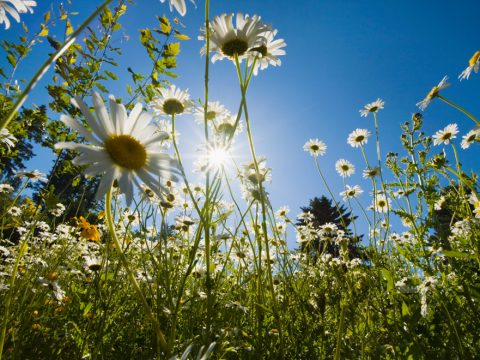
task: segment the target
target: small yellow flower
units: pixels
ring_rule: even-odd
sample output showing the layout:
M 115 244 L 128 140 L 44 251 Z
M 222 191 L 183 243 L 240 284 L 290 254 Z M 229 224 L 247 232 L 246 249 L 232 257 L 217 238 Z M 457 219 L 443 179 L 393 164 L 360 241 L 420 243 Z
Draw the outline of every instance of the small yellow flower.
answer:
M 88 222 L 82 215 L 78 220 L 78 225 L 81 229 L 81 231 L 80 236 L 85 239 L 88 240 L 98 242 L 100 241 L 100 235 L 96 225 L 93 225 Z
M 33 323 L 35 324 L 32 324 L 32 329 L 35 330 L 39 330 L 41 329 L 41 325 L 37 323 Z

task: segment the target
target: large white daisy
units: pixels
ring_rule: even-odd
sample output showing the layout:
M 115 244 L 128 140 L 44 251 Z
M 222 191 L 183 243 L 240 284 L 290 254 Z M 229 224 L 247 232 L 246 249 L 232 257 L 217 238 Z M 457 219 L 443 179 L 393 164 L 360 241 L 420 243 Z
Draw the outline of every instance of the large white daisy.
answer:
M 265 70 L 269 65 L 276 66 L 281 66 L 281 60 L 277 57 L 286 54 L 285 50 L 283 49 L 286 45 L 284 39 L 275 39 L 276 33 L 277 35 L 277 30 L 272 30 L 264 33 L 263 38 L 263 42 L 260 46 L 253 48 L 249 50 L 248 55 L 252 62 L 256 58 L 254 70 L 254 75 L 258 75 L 258 70 Z
M 30 0 L 0 0 L 0 24 L 5 23 L 5 29 L 9 29 L 10 25 L 10 21 L 7 15 L 7 13 L 11 15 L 14 20 L 20 23 L 20 16 L 19 14 L 28 12 L 33 13 L 32 7 L 37 6 L 36 1 Z
M 378 98 L 377 100 L 364 106 L 364 108 L 360 110 L 359 111 L 362 117 L 367 117 L 369 113 L 375 113 L 379 110 L 384 108 L 384 102 L 382 99 Z
M 349 161 L 345 159 L 340 159 L 336 162 L 335 166 L 336 170 L 341 177 L 348 177 L 354 174 L 355 170 L 355 166 Z
M 168 88 L 159 89 L 160 95 L 153 100 L 149 105 L 158 115 L 178 115 L 190 112 L 192 104 L 188 90 L 182 90 L 173 85 Z
M 457 124 L 449 124 L 442 130 L 436 131 L 438 132 L 432 136 L 434 145 L 439 145 L 443 143 L 447 145 L 449 144 L 452 139 L 456 138 L 456 134 L 458 134 L 458 128 Z
M 367 143 L 370 132 L 366 129 L 358 129 L 358 128 L 351 133 L 350 133 L 347 139 L 347 143 L 353 147 L 358 147 Z
M 237 56 L 241 62 L 246 55 L 249 49 L 259 47 L 265 43 L 265 33 L 271 30 L 269 26 L 260 21 L 260 17 L 256 15 L 252 16 L 244 15 L 240 12 L 236 16 L 236 25 L 234 28 L 233 21 L 234 14 L 223 14 L 214 18 L 210 25 L 210 50 L 213 54 L 212 58 L 212 62 L 226 58 L 232 60 Z M 205 39 L 205 28 L 203 34 L 199 37 L 200 41 Z M 202 55 L 206 53 L 206 47 L 204 46 L 201 51 Z
M 430 104 L 431 100 L 438 96 L 440 91 L 441 90 L 449 86 L 448 80 L 448 76 L 444 76 L 444 77 L 440 82 L 439 84 L 433 87 L 424 99 L 416 104 L 421 110 L 425 110 L 428 106 Z
M 133 184 L 141 187 L 138 178 L 157 194 L 160 196 L 163 189 L 159 178 L 170 178 L 176 180 L 175 174 L 179 173 L 177 162 L 168 155 L 162 152 L 161 142 L 168 137 L 167 133 L 161 131 L 151 122 L 152 116 L 144 111 L 141 104 L 137 103 L 128 116 L 126 109 L 122 104 L 118 104 L 113 96 L 110 96 L 110 115 L 99 93 L 93 93 L 93 100 L 96 117 L 92 115 L 87 106 L 80 97 L 75 98 L 71 103 L 80 109 L 88 125 L 92 130 L 91 132 L 79 122 L 66 115 L 62 115 L 61 122 L 78 132 L 89 144 L 82 144 L 71 142 L 62 142 L 55 145 L 55 149 L 68 149 L 78 151 L 82 153 L 72 161 L 77 165 L 89 165 L 84 174 L 89 176 L 103 175 L 97 191 L 97 199 L 101 198 L 111 187 L 114 181 L 117 181 L 121 192 L 125 193 L 128 205 L 133 201 Z
M 320 155 L 321 157 L 325 154 L 327 149 L 327 145 L 322 141 L 317 139 L 311 139 L 305 143 L 303 147 L 304 151 L 308 151 L 311 155 L 315 157 Z
M 185 0 L 168 0 L 170 8 L 170 11 L 173 11 L 173 7 L 175 8 L 178 13 L 182 16 L 184 16 L 185 15 L 187 10 L 186 7 Z M 163 3 L 166 1 L 164 0 L 159 0 Z M 192 2 L 194 1 L 192 0 L 191 0 Z
M 467 81 L 472 71 L 475 71 L 475 73 L 478 73 L 480 65 L 480 51 L 476 51 L 469 61 L 469 65 L 459 76 L 459 80 L 467 79 Z

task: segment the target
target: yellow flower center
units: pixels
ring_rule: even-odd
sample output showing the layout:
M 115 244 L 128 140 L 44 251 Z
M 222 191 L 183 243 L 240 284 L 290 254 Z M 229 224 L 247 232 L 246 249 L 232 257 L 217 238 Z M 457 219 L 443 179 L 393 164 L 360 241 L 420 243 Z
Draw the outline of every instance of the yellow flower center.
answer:
M 163 108 L 163 110 L 166 114 L 171 115 L 180 114 L 184 112 L 184 106 L 179 100 L 171 98 L 164 101 Z
M 104 144 L 106 150 L 113 162 L 117 165 L 130 170 L 138 170 L 145 166 L 147 159 L 147 153 L 145 147 L 137 140 L 129 135 L 114 135 L 107 139 Z
M 251 51 L 256 51 L 261 54 L 261 57 L 266 57 L 264 56 L 268 55 L 268 50 L 266 46 L 267 45 L 261 45 L 261 46 L 254 48 L 251 49 Z
M 346 172 L 347 171 L 349 170 L 349 166 L 347 165 L 343 165 L 342 164 L 341 169 Z
M 235 38 L 228 41 L 221 46 L 221 50 L 223 54 L 229 57 L 234 58 L 235 55 L 240 56 L 244 54 L 248 49 L 248 43 L 244 40 L 237 38 Z
M 214 111 L 207 111 L 207 117 L 206 115 L 207 120 L 213 120 L 217 117 L 217 113 Z
M 360 135 L 356 137 L 355 140 L 357 142 L 362 142 L 365 138 L 365 136 L 361 135 Z
M 472 57 L 469 61 L 469 66 L 472 67 L 476 64 L 480 57 L 480 51 L 477 51 Z

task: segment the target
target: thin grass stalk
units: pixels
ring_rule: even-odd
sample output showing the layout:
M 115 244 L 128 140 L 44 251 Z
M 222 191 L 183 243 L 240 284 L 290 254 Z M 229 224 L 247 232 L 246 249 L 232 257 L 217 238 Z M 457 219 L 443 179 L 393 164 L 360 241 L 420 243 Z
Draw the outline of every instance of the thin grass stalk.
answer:
M 116 234 L 113 216 L 112 213 L 112 188 L 107 193 L 105 202 L 107 223 L 108 223 L 108 228 L 115 246 L 119 254 L 121 262 L 127 272 L 128 278 L 135 291 L 146 314 L 150 321 L 151 321 L 157 336 L 157 349 L 159 356 L 163 350 L 163 353 L 168 356 L 170 353 L 170 349 L 157 319 L 154 315 L 131 269 L 127 259 L 123 251 L 119 240 Z

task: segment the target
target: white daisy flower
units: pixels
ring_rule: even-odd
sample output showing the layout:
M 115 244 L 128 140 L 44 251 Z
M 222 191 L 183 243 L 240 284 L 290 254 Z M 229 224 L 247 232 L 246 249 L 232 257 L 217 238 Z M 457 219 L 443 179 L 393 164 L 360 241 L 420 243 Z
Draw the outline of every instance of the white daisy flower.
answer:
M 43 182 L 47 182 L 47 179 L 46 179 L 44 174 L 37 170 L 32 170 L 34 171 L 20 171 L 16 173 L 15 177 L 22 178 L 27 178 L 32 182 L 34 182 L 38 180 Z
M 434 203 L 434 210 L 438 211 L 442 210 L 442 209 L 444 205 L 446 200 L 444 195 L 441 195 L 439 199 Z
M 286 54 L 285 50 L 281 49 L 286 46 L 284 39 L 274 39 L 277 33 L 277 29 L 272 31 L 267 31 L 264 35 L 263 42 L 260 46 L 250 49 L 248 53 L 248 57 L 253 64 L 254 59 L 256 58 L 255 66 L 253 71 L 254 75 L 258 75 L 258 70 L 265 70 L 269 65 L 276 66 L 281 66 L 281 61 L 278 57 Z
M 477 196 L 476 193 L 472 192 L 470 195 L 469 199 L 469 203 L 473 205 L 474 209 L 474 213 L 476 218 L 480 218 L 480 201 Z
M 173 11 L 173 6 L 176 10 L 181 16 L 185 16 L 187 10 L 186 7 L 185 0 L 168 0 L 170 8 L 170 11 Z M 164 0 L 159 0 L 163 3 L 166 1 Z M 191 0 L 193 4 L 195 4 L 193 0 Z
M 453 123 L 455 124 L 450 124 L 446 126 L 443 130 L 438 131 L 432 136 L 434 145 L 439 145 L 443 143 L 447 145 L 449 144 L 452 139 L 456 138 L 456 134 L 459 132 L 457 124 Z
M 1 129 L 0 132 L 0 144 L 5 144 L 8 150 L 10 150 L 13 146 L 14 148 L 15 142 L 18 140 L 7 130 L 9 129 Z
M 343 197 L 344 202 L 351 198 L 356 198 L 363 193 L 363 191 L 360 186 L 356 185 L 353 186 L 347 185 L 346 184 L 345 188 L 346 189 L 339 194 Z
M 275 216 L 278 218 L 286 218 L 287 214 L 291 211 L 290 210 L 288 206 L 282 206 L 275 212 Z
M 170 115 L 170 116 L 183 114 L 184 113 L 188 113 L 192 104 L 190 100 L 190 96 L 187 90 L 182 90 L 178 89 L 175 85 L 172 85 L 168 88 L 159 89 L 160 95 L 153 100 L 149 105 L 154 110 L 157 115 Z
M 379 98 L 377 100 L 364 106 L 364 108 L 360 110 L 359 111 L 362 117 L 367 117 L 369 113 L 375 113 L 379 110 L 384 108 L 384 101 Z
M 137 103 L 128 116 L 124 105 L 117 103 L 114 97 L 110 95 L 110 115 L 99 93 L 94 92 L 93 101 L 97 117 L 93 117 L 84 101 L 78 97 L 72 100 L 73 105 L 79 108 L 92 131 L 91 133 L 79 122 L 68 116 L 62 115 L 61 122 L 75 130 L 91 144 L 81 144 L 70 142 L 62 142 L 55 145 L 56 149 L 67 149 L 79 151 L 81 155 L 76 157 L 73 161 L 75 165 L 89 165 L 84 174 L 90 176 L 102 174 L 102 179 L 98 187 L 96 196 L 99 200 L 112 186 L 113 182 L 117 179 L 120 191 L 126 194 L 127 204 L 131 204 L 133 197 L 133 183 L 140 187 L 139 178 L 153 191 L 160 195 L 163 188 L 160 182 L 160 177 L 176 179 L 171 173 L 179 173 L 176 161 L 162 151 L 161 141 L 169 135 L 164 132 L 158 131 L 157 127 L 151 123 L 152 116 L 144 111 L 141 104 Z
M 224 139 L 228 139 L 233 137 L 233 135 L 237 135 L 243 131 L 243 126 L 241 121 L 237 122 L 237 115 L 230 115 L 218 118 L 213 122 L 214 131 L 216 135 Z
M 462 138 L 461 146 L 464 150 L 465 149 L 469 148 L 471 144 L 480 138 L 480 128 L 476 128 L 472 130 L 471 130 L 465 135 Z
M 340 159 L 336 162 L 335 166 L 336 170 L 341 177 L 345 178 L 350 176 L 354 174 L 355 170 L 355 166 L 349 161 L 344 159 Z
M 9 29 L 10 25 L 10 21 L 7 15 L 7 13 L 11 15 L 14 20 L 18 23 L 20 22 L 20 16 L 19 14 L 28 12 L 33 13 L 32 7 L 37 6 L 36 1 L 28 0 L 0 0 L 0 24 L 5 23 L 5 29 Z
M 468 79 L 473 69 L 474 73 L 478 73 L 480 65 L 480 51 L 476 51 L 469 61 L 469 65 L 458 77 L 460 81 L 464 79 Z
M 216 120 L 221 119 L 230 115 L 230 113 L 219 101 L 211 102 L 209 100 L 207 107 L 207 113 L 206 120 L 210 123 Z M 205 110 L 204 106 L 197 106 L 194 110 L 193 114 L 195 119 L 198 124 L 203 124 L 205 119 Z
M 358 147 L 367 143 L 368 142 L 368 138 L 371 134 L 370 133 L 367 129 L 358 129 L 358 128 L 351 133 L 350 133 L 347 139 L 347 143 L 353 147 Z
M 305 143 L 303 147 L 304 151 L 310 152 L 309 153 L 313 156 L 319 156 L 317 155 L 323 156 L 326 152 L 327 146 L 324 142 L 317 139 L 311 139 Z
M 0 184 L 0 194 L 2 193 L 9 194 L 7 193 L 11 193 L 15 190 L 14 189 L 11 185 L 7 184 Z
M 21 215 L 22 213 L 22 212 L 21 208 L 14 206 L 13 206 L 8 210 L 8 214 L 9 214 L 14 217 L 17 217 Z
M 377 195 L 373 202 L 372 207 L 376 212 L 379 212 L 384 213 L 388 211 L 391 206 L 391 200 L 384 195 Z
M 439 95 L 440 90 L 441 90 L 449 86 L 449 83 L 447 82 L 448 78 L 446 75 L 440 82 L 439 84 L 433 87 L 424 99 L 416 104 L 421 110 L 425 110 L 431 101 L 433 99 Z
M 368 179 L 368 178 L 372 178 L 378 176 L 380 173 L 380 169 L 379 167 L 375 167 L 373 168 L 368 168 L 363 171 L 363 178 Z
M 239 13 L 236 16 L 236 27 L 233 26 L 233 20 L 234 14 L 223 14 L 214 18 L 210 25 L 210 51 L 215 54 L 212 57 L 212 63 L 226 58 L 232 60 L 237 56 L 240 62 L 244 59 L 249 49 L 260 47 L 264 42 L 264 33 L 271 29 L 261 21 L 258 15 L 250 16 Z M 200 41 L 205 39 L 205 28 L 203 34 L 199 37 Z M 205 54 L 206 50 L 205 45 L 201 50 L 201 54 Z

